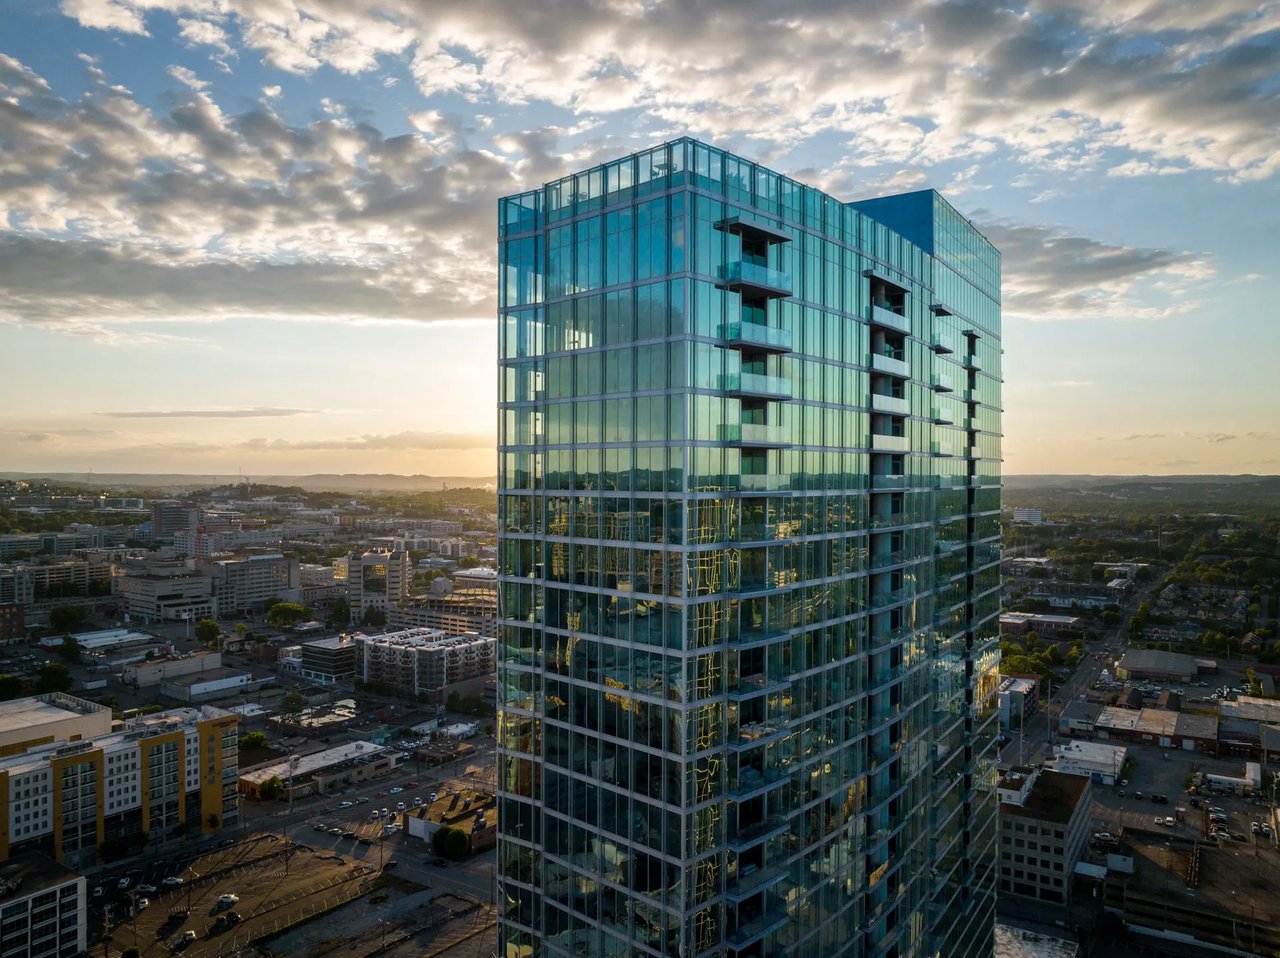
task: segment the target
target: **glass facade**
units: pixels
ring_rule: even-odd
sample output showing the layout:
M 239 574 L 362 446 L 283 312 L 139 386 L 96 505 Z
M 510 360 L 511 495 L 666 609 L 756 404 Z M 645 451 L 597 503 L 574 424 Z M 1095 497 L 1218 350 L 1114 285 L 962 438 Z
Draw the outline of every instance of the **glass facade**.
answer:
M 978 956 L 992 953 L 996 833 L 994 792 L 1000 485 L 1000 254 L 932 190 L 850 205 L 704 143 L 681 139 L 500 200 L 500 557 L 498 894 L 502 956 Z

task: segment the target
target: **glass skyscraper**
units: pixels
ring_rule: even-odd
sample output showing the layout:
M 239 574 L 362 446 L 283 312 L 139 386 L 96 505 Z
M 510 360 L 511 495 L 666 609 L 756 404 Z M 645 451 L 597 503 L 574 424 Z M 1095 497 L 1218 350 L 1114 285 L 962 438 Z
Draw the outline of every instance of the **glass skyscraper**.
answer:
M 498 907 L 502 958 L 569 956 L 946 956 L 991 955 L 996 875 L 995 744 L 1000 483 L 1000 253 L 933 190 L 849 204 L 704 143 L 683 138 L 500 200 L 500 551 Z

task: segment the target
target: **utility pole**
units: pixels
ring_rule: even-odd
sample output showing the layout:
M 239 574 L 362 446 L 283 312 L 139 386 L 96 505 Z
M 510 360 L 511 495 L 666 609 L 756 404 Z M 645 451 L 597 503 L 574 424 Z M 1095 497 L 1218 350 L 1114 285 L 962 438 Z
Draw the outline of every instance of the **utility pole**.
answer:
M 288 759 L 289 765 L 288 785 L 289 791 L 284 830 L 286 876 L 288 875 L 291 856 L 291 846 L 289 835 L 294 796 L 294 777 L 296 769 L 300 762 L 300 756 L 296 754 L 291 754 Z

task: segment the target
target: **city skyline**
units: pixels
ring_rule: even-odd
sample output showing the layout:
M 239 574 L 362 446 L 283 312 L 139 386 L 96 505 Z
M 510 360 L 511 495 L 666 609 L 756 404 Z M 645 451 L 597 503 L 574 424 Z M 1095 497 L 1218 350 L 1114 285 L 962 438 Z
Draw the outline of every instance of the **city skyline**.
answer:
M 978 4 L 909 4 L 892 14 L 798 5 L 787 23 L 726 5 L 711 32 L 700 29 L 706 10 L 572 7 L 554 18 L 492 2 L 437 10 L 408 3 L 345 5 L 71 0 L 10 10 L 0 49 L 0 136 L 7 158 L 0 184 L 0 347 L 7 386 L 0 421 L 0 462 L 22 471 L 296 475 L 326 471 L 493 475 L 497 270 L 491 247 L 496 200 L 608 157 L 691 134 L 850 200 L 928 186 L 939 190 L 997 244 L 1005 259 L 1006 474 L 1278 472 L 1280 433 L 1272 424 L 1280 341 L 1264 325 L 1280 286 L 1272 264 L 1278 204 L 1276 4 L 1110 4 L 1105 14 L 1066 0 L 999 9 Z

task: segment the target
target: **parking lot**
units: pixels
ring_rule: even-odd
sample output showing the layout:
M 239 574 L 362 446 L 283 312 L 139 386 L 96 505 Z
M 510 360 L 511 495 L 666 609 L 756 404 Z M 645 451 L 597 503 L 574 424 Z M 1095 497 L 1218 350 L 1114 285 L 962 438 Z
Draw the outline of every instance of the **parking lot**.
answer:
M 148 872 L 128 890 L 104 889 L 91 918 L 122 919 L 111 929 L 110 954 L 135 946 L 144 955 L 161 955 L 180 951 L 197 957 L 231 952 L 248 943 L 340 905 L 368 891 L 376 870 L 364 862 L 351 862 L 327 850 L 319 851 L 300 845 L 286 850 L 283 841 L 264 838 L 242 843 L 193 860 L 175 876 Z M 145 906 L 127 918 L 128 900 L 146 900 Z

